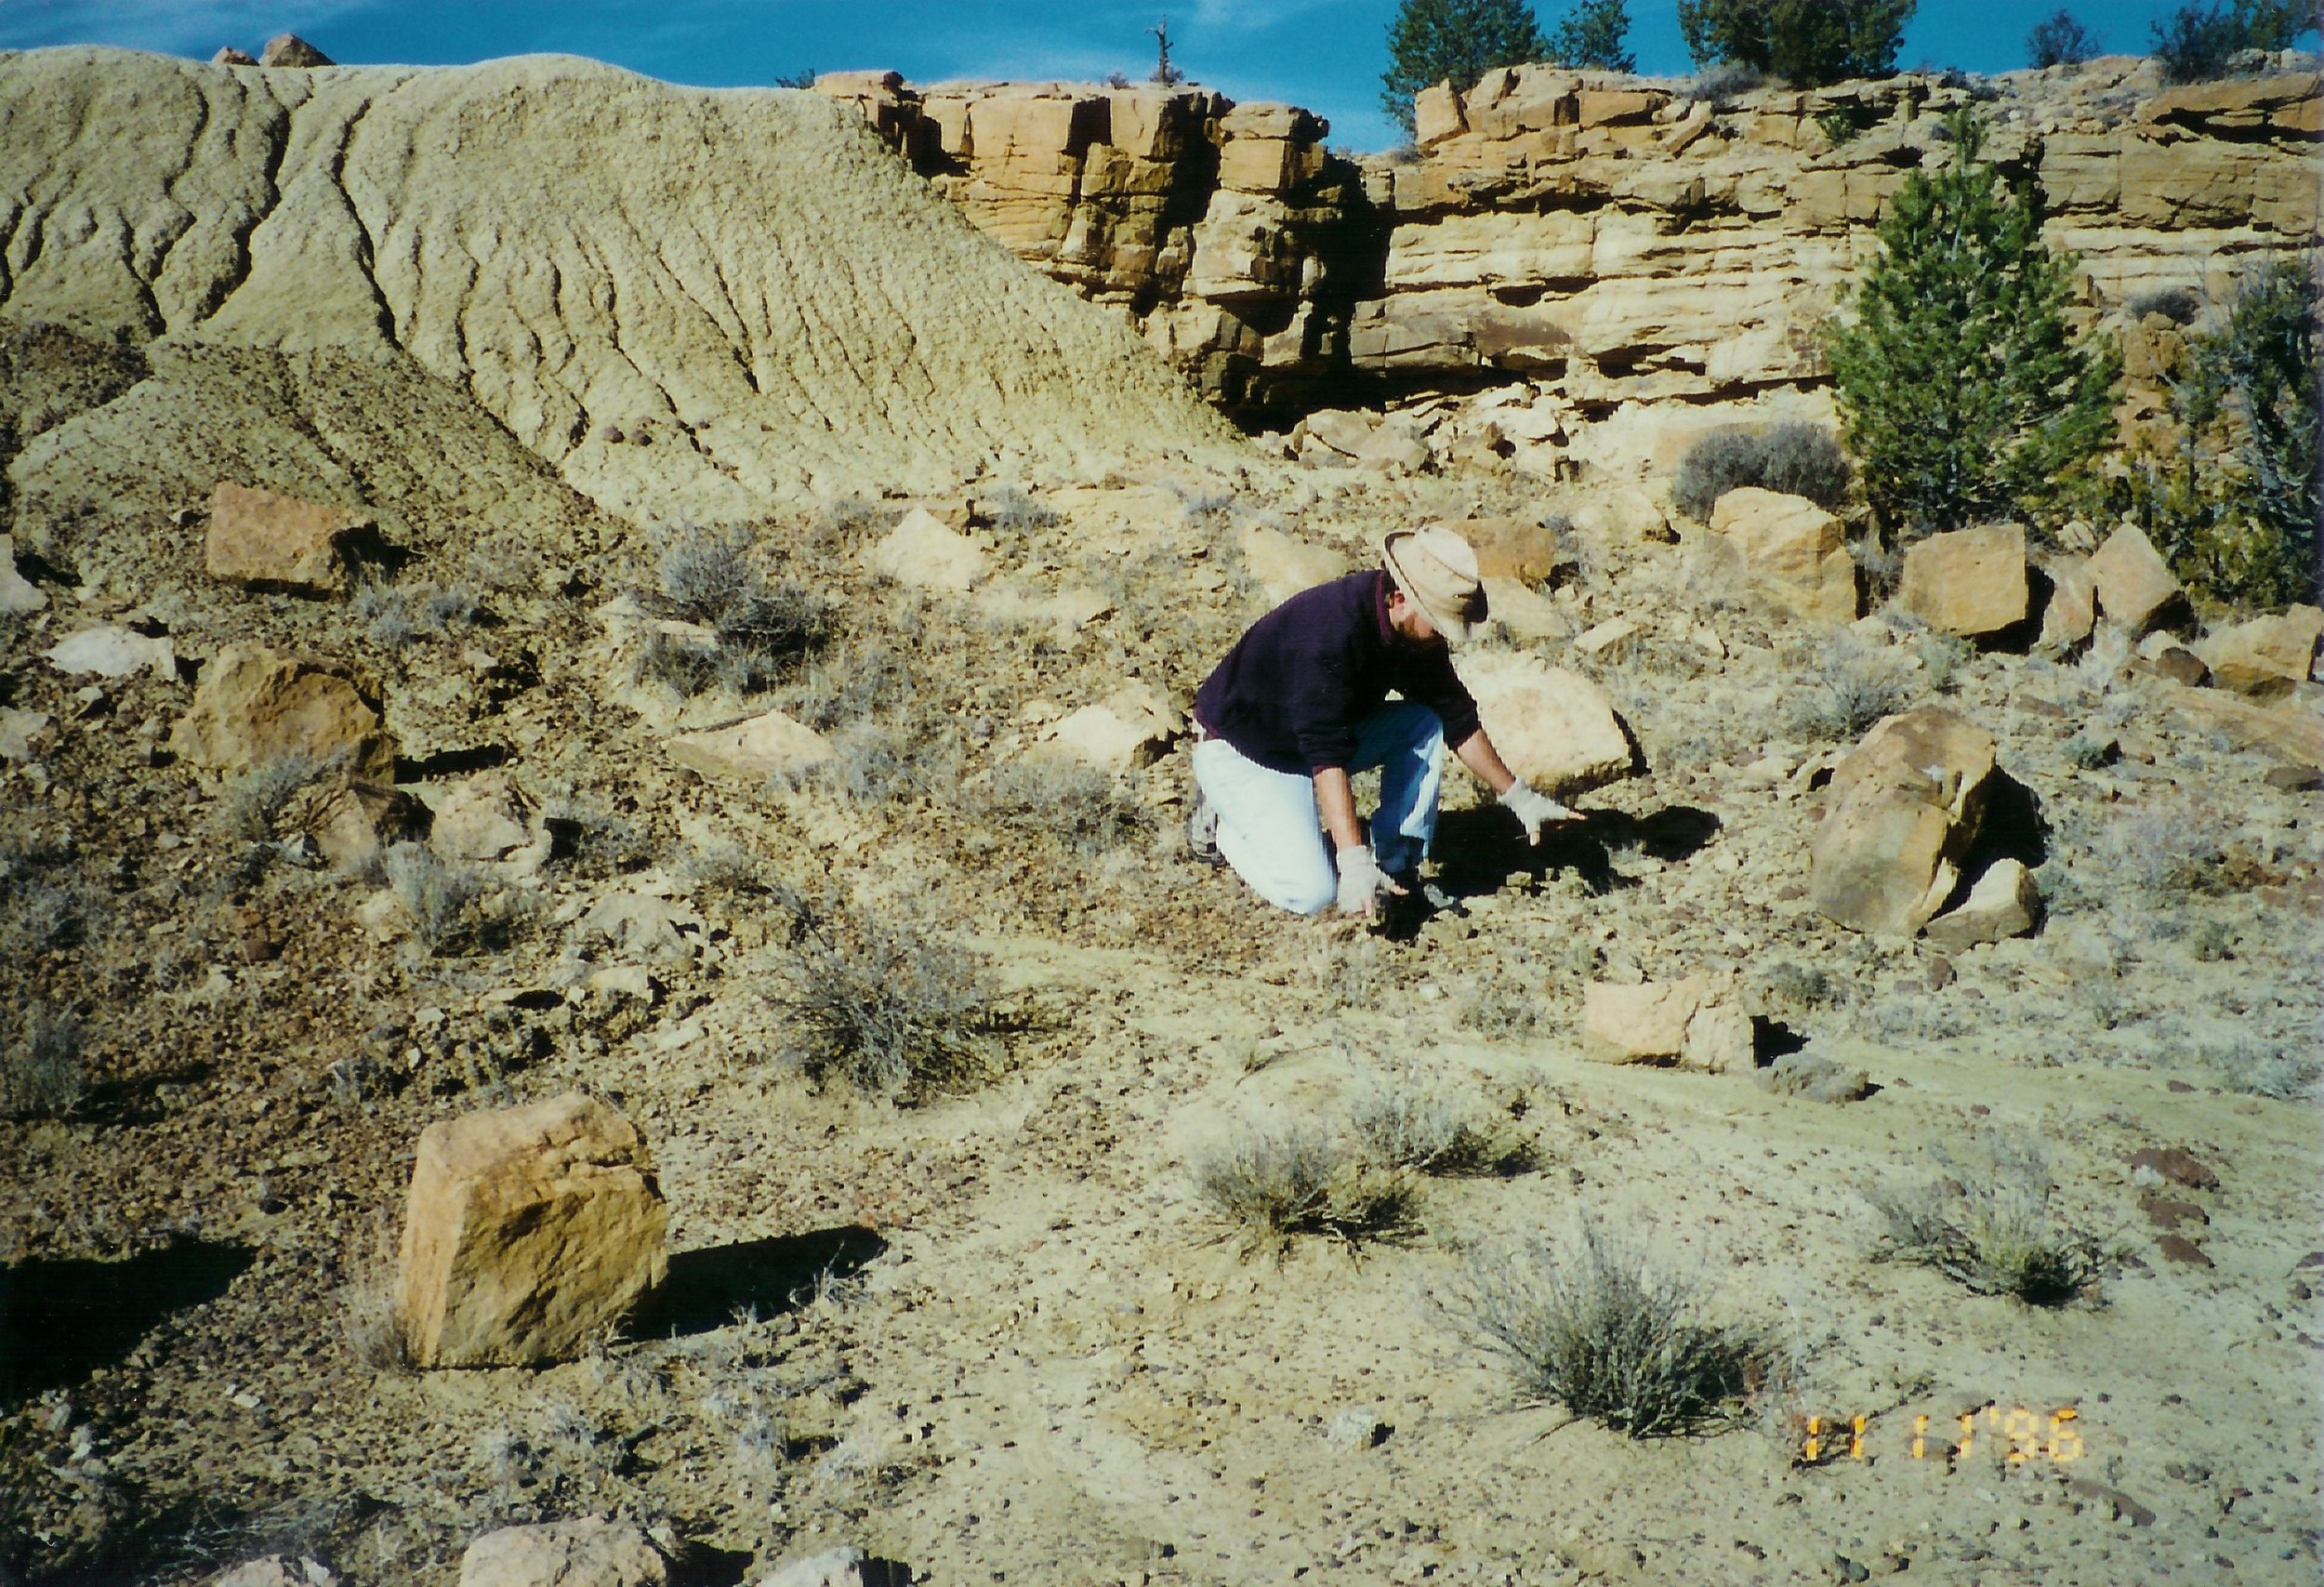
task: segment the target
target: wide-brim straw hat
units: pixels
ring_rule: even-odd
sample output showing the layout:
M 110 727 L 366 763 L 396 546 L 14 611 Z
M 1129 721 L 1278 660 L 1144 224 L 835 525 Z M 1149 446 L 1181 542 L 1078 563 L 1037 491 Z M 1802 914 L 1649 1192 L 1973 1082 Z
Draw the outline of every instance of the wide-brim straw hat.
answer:
M 1430 524 L 1418 529 L 1393 531 L 1380 543 L 1383 564 L 1399 589 L 1423 612 L 1437 631 L 1454 645 L 1467 641 L 1474 626 L 1486 621 L 1488 607 L 1473 549 L 1460 535 L 1445 524 Z

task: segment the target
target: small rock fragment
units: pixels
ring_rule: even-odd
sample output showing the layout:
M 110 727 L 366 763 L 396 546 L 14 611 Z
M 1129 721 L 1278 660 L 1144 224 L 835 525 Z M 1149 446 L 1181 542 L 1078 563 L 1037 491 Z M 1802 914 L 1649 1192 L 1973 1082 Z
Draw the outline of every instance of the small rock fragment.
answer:
M 1806 1050 L 1779 1056 L 1768 1068 L 1759 1071 L 1753 1078 L 1762 1088 L 1778 1094 L 1799 1096 L 1820 1102 L 1840 1104 L 1859 1100 L 1870 1094 L 1872 1088 L 1868 1074 L 1861 1069 L 1843 1065 Z
M 146 636 L 121 625 L 105 625 L 74 632 L 43 654 L 57 670 L 73 676 L 88 675 L 117 679 L 145 668 L 163 681 L 174 681 L 177 676 L 175 648 L 167 639 Z

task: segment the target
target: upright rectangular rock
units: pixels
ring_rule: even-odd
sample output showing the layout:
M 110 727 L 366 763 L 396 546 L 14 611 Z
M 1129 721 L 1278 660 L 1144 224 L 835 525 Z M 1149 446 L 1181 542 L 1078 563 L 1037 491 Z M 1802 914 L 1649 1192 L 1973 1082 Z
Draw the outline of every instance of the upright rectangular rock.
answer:
M 402 1244 L 396 1312 L 411 1358 L 422 1368 L 518 1365 L 574 1358 L 596 1332 L 616 1322 L 667 1276 L 667 1210 L 643 1140 L 635 1127 L 606 1105 L 577 1091 L 544 1102 L 440 1121 L 425 1130 L 419 1142 Z

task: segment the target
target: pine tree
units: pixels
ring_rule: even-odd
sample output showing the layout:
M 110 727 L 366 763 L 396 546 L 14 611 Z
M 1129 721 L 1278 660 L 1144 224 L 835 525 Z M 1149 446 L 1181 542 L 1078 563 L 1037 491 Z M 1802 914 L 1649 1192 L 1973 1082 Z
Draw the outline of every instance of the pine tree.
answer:
M 1389 33 L 1390 69 L 1382 74 L 1384 110 L 1409 134 L 1413 128 L 1413 99 L 1420 90 L 1448 80 L 1463 90 L 1492 68 L 1545 60 L 1550 52 L 1530 7 L 1520 0 L 1403 0 Z
M 1909 176 L 1877 231 L 1885 251 L 1842 303 L 1852 315 L 1830 329 L 1826 341 L 1845 435 L 1873 503 L 1887 522 L 1917 535 L 2000 516 L 2043 517 L 2111 430 L 2111 392 L 2119 362 L 2113 345 L 2072 335 L 2065 319 L 2072 261 L 2044 245 L 2033 195 L 2009 189 L 1979 157 L 1986 128 L 1971 112 L 1948 119 L 1955 155 L 1943 168 Z
M 1547 58 L 1564 66 L 1631 73 L 1636 70 L 1635 57 L 1625 46 L 1630 22 L 1624 0 L 1581 0 L 1547 40 Z
M 1698 66 L 1726 61 L 1771 73 L 1800 87 L 1893 73 L 1904 27 L 1916 8 L 1917 0 L 1680 0 L 1678 13 L 1683 37 Z

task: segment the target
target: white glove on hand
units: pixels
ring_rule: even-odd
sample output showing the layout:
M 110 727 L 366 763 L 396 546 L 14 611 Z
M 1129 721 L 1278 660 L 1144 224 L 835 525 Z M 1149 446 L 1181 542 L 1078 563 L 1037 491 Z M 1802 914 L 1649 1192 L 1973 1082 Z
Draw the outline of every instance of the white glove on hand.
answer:
M 1335 861 L 1339 877 L 1337 905 L 1341 913 L 1367 917 L 1374 915 L 1379 898 L 1387 894 L 1402 894 L 1405 891 L 1381 871 L 1368 845 L 1339 850 Z
M 1580 813 L 1530 788 L 1523 780 L 1518 780 L 1499 796 L 1499 802 L 1511 811 L 1524 827 L 1530 844 L 1538 845 L 1542 828 L 1548 823 L 1580 819 Z

